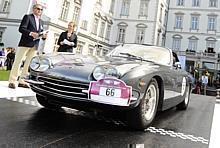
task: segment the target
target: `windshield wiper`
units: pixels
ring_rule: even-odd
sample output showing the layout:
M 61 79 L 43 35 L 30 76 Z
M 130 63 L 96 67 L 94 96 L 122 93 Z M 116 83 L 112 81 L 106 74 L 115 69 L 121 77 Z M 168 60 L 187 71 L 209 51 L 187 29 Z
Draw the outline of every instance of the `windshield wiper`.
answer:
M 128 57 L 123 56 L 119 56 L 122 55 L 124 55 L 128 56 L 129 57 L 128 58 L 132 58 L 136 60 L 141 60 L 141 62 L 144 61 L 154 63 L 156 62 L 150 60 L 144 59 L 141 57 L 137 56 L 127 53 L 118 53 L 121 55 L 115 55 L 111 55 L 111 57 L 122 57 L 127 58 Z
M 143 61 L 143 58 L 129 53 L 120 53 L 121 55 L 125 55 L 131 58 L 135 58 L 135 59 Z

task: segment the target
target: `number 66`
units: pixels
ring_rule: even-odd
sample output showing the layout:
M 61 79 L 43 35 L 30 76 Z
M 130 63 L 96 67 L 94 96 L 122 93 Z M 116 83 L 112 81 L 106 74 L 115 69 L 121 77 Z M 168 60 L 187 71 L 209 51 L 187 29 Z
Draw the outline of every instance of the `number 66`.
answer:
M 114 96 L 115 92 L 115 89 L 107 88 L 106 91 L 106 96 Z

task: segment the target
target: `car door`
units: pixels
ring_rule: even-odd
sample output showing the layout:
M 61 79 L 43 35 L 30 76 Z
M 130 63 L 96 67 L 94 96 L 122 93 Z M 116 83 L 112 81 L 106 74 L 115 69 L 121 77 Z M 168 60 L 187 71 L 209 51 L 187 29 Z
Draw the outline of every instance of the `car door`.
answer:
M 180 68 L 174 65 L 173 66 L 173 73 L 174 79 L 173 77 L 174 81 L 174 86 L 175 96 L 179 96 L 183 94 L 183 86 L 185 89 L 186 82 L 186 78 L 184 77 L 183 70 Z
M 177 96 L 178 91 L 177 86 L 177 76 L 176 76 L 178 72 L 175 68 L 174 70 L 174 67 L 171 66 L 169 67 L 165 70 L 164 71 L 163 75 L 164 79 L 164 97 L 165 101 L 166 99 L 175 98 L 173 97 Z

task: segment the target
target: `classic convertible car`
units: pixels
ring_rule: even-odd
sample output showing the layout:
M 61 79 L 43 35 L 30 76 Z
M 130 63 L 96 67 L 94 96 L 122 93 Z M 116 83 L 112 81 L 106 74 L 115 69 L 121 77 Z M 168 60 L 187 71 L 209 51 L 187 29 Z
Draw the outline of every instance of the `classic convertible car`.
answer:
M 62 107 L 68 107 L 80 110 L 107 110 L 124 112 L 126 116 L 126 120 L 129 126 L 138 129 L 143 129 L 148 127 L 153 121 L 157 111 L 162 111 L 172 107 L 177 107 L 177 109 L 184 110 L 187 108 L 189 101 L 191 89 L 191 81 L 186 71 L 182 70 L 179 63 L 171 50 L 166 48 L 148 45 L 125 44 L 123 45 L 119 45 L 104 57 L 87 56 L 68 53 L 59 53 L 48 55 L 41 55 L 33 58 L 30 65 L 30 76 L 27 82 L 29 82 L 32 90 L 36 93 L 36 97 L 39 103 L 46 108 L 55 109 Z

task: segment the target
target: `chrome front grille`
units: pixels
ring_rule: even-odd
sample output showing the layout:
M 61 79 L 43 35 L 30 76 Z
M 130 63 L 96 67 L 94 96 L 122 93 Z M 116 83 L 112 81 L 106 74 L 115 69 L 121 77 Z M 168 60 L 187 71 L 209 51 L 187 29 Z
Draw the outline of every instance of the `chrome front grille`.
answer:
M 52 93 L 50 94 L 55 94 L 60 95 L 64 97 L 78 99 L 86 99 L 88 98 L 88 94 L 82 91 L 84 90 L 84 91 L 89 89 L 89 83 L 82 83 L 73 81 L 63 80 L 55 78 L 45 77 L 38 77 L 38 81 L 43 82 L 44 82 L 44 85 L 39 85 L 38 87 L 45 91 L 50 92 Z

